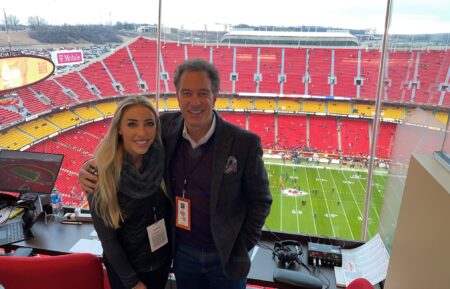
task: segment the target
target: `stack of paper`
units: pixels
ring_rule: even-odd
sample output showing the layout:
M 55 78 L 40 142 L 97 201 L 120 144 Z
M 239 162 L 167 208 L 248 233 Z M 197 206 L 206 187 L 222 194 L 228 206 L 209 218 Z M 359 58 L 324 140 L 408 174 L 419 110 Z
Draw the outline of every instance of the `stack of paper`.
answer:
M 365 278 L 373 285 L 374 285 L 382 281 L 386 278 L 389 261 L 389 254 L 379 234 L 358 248 L 350 249 L 342 249 L 342 267 L 335 267 L 336 286 L 344 287 L 348 286 L 351 281 L 358 278 Z
M 82 239 L 78 240 L 75 244 L 70 250 L 70 252 L 77 253 L 90 253 L 98 256 L 102 256 L 103 250 L 101 243 L 98 239 L 98 238 L 94 238 L 92 239 Z M 96 235 L 98 234 L 94 230 L 90 235 L 94 237 L 98 236 Z

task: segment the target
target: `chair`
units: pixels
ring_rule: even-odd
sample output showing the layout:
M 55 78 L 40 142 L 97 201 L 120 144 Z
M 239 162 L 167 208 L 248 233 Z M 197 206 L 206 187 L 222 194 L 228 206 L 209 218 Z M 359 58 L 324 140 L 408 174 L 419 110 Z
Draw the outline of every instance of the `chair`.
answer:
M 374 288 L 369 281 L 363 278 L 358 278 L 354 280 L 345 288 L 350 289 L 374 289 Z
M 43 257 L 28 257 L 0 256 L 0 283 L 7 289 L 19 289 L 23 288 L 44 289 L 58 289 L 62 288 L 69 289 L 77 289 L 81 288 L 100 289 L 104 289 L 104 276 L 103 267 L 100 259 L 92 254 L 82 253 L 70 254 L 57 256 Z

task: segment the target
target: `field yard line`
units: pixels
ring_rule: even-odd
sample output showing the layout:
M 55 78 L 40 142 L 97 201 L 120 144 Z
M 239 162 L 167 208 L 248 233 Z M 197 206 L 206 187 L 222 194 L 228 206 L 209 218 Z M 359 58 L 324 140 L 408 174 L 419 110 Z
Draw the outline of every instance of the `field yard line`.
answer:
M 380 219 L 380 217 L 378 212 L 372 201 L 370 199 L 370 203 L 374 210 L 377 216 L 378 222 Z M 359 178 L 358 181 L 363 189 L 364 191 L 365 189 L 365 188 Z
M 328 202 L 324 191 L 323 184 L 321 180 L 322 179 L 320 173 L 318 169 L 316 169 L 318 173 L 319 177 L 319 182 L 321 186 L 322 190 L 322 193 L 324 197 L 330 221 L 333 232 L 333 236 L 336 237 L 337 237 L 335 231 L 331 215 L 331 211 L 330 213 Z
M 310 201 L 311 207 L 313 209 L 313 204 L 311 196 L 311 190 L 309 184 L 307 172 L 306 168 L 304 168 L 305 170 L 305 174 L 308 187 Z M 317 228 L 313 210 L 312 210 L 311 209 L 312 217 L 314 218 L 312 218 L 314 222 L 315 233 L 317 236 Z
M 328 171 L 331 176 L 338 195 L 339 200 L 342 205 L 341 207 L 344 213 L 345 218 L 348 224 L 351 235 L 353 240 L 355 239 L 354 236 L 352 229 L 349 223 L 348 217 L 344 208 L 343 202 L 340 196 L 340 193 L 337 186 L 333 175 L 331 171 L 332 170 L 328 170 Z
M 350 190 L 353 198 L 355 202 L 358 209 L 359 213 L 362 219 L 363 215 L 362 217 L 362 212 L 355 197 L 352 189 L 349 183 L 348 184 L 348 180 L 346 176 L 343 171 L 340 171 L 341 173 L 344 177 L 347 183 L 346 183 Z
M 298 204 L 298 198 L 299 197 L 295 196 L 295 203 L 296 211 L 297 227 L 297 232 L 300 233 L 299 223 Z M 295 176 L 294 172 L 294 168 L 292 167 L 291 166 L 292 172 L 291 176 Z

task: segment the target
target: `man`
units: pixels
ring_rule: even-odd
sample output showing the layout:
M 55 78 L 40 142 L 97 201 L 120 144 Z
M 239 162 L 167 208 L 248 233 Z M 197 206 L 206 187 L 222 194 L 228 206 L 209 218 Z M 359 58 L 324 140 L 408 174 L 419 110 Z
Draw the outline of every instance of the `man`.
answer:
M 166 183 L 169 193 L 173 196 L 176 209 L 176 241 L 174 269 L 178 289 L 225 288 L 246 288 L 246 277 L 250 268 L 250 261 L 248 253 L 258 241 L 264 221 L 269 213 L 272 200 L 270 193 L 268 179 L 262 158 L 262 150 L 259 137 L 223 120 L 213 109 L 219 92 L 220 82 L 218 71 L 213 65 L 202 59 L 193 59 L 181 64 L 175 73 L 174 79 L 180 112 L 166 113 L 161 116 L 162 136 L 166 151 Z M 80 182 L 83 188 L 90 191 L 93 187 L 87 179 L 95 180 L 83 167 L 80 171 Z

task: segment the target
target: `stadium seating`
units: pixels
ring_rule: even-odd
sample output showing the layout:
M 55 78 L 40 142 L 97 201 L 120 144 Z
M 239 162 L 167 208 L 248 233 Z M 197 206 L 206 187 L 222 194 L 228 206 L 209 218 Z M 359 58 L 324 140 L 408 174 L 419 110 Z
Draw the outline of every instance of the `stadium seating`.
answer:
M 360 64 L 361 76 L 363 78 L 363 82 L 360 88 L 360 98 L 371 99 L 375 99 L 376 95 L 378 80 L 379 68 L 381 53 L 377 50 L 358 50 L 361 56 Z
M 292 100 L 279 98 L 278 101 L 278 110 L 280 111 L 295 112 L 299 112 L 300 110 L 300 99 Z
M 353 79 L 357 76 L 358 56 L 356 49 L 333 49 L 334 53 L 334 75 L 336 78 L 336 83 L 333 87 L 333 96 L 351 97 L 355 97 L 356 93 L 356 86 Z
M 380 56 L 379 50 L 366 49 L 275 47 L 258 47 L 202 45 L 179 44 L 170 42 L 161 44 L 162 58 L 161 72 L 165 73 L 160 83 L 160 92 L 175 92 L 172 80 L 173 72 L 178 64 L 187 59 L 201 57 L 213 62 L 218 67 L 222 80 L 221 91 L 225 93 L 247 93 L 311 95 L 324 97 L 333 96 L 373 100 L 376 94 Z M 54 77 L 29 87 L 16 90 L 26 110 L 22 115 L 2 111 L 1 125 L 7 125 L 24 118 L 28 110 L 32 115 L 47 112 L 54 108 L 65 107 L 106 97 L 156 91 L 156 41 L 140 37 L 127 45 L 115 50 L 110 55 L 76 71 Z M 423 50 L 401 51 L 389 51 L 387 56 L 388 64 L 385 73 L 385 86 L 382 90 L 382 99 L 392 102 L 450 106 L 450 97 L 445 97 L 446 93 L 441 87 L 445 82 L 450 59 L 446 50 Z M 246 103 L 241 106 L 233 102 L 232 109 L 253 109 L 253 105 Z M 348 114 L 334 110 L 332 103 L 328 109 L 329 113 Z M 262 80 L 255 83 L 255 75 L 259 71 Z M 361 86 L 356 86 L 355 79 L 358 75 L 361 79 Z M 296 107 L 292 109 L 285 105 L 279 105 L 290 111 L 299 111 Z M 310 83 L 304 83 L 307 72 L 310 77 Z M 279 77 L 282 73 L 284 80 L 281 86 Z M 114 87 L 113 79 L 118 83 L 122 87 Z M 168 105 L 161 105 L 163 109 Z
M 432 50 L 430 51 L 424 51 L 420 52 L 420 59 L 418 68 L 418 72 L 420 84 L 420 88 L 416 92 L 414 103 L 427 104 L 433 105 L 439 103 L 441 91 L 439 89 L 440 84 L 445 82 L 448 68 L 450 64 L 450 60 L 446 51 L 442 50 L 440 51 Z
M 97 99 L 96 95 L 91 92 L 87 87 L 87 85 L 81 77 L 80 78 L 79 72 L 72 72 L 70 73 L 62 76 L 58 78 L 57 77 L 58 82 L 66 88 L 72 90 L 77 96 L 80 101 L 85 101 Z
M 375 152 L 377 157 L 385 159 L 389 159 L 391 155 L 391 150 L 394 144 L 395 131 L 396 129 L 397 124 L 393 123 L 381 123 L 379 129 L 377 141 L 376 152 Z
M 444 124 L 446 124 L 448 119 L 448 113 L 440 112 L 436 112 L 435 116 L 438 120 Z
M 78 116 L 85 120 L 93 120 L 102 117 L 102 114 L 93 106 L 88 106 L 84 107 L 78 107 L 72 110 Z
M 251 98 L 243 98 L 237 97 L 231 99 L 231 107 L 232 109 L 241 110 L 249 110 L 253 109 L 253 105 L 252 100 Z
M 129 44 L 128 46 L 132 55 L 132 59 L 135 63 L 139 72 L 140 79 L 142 79 L 147 84 L 148 90 L 153 92 L 156 91 L 156 84 L 155 86 L 156 76 L 156 41 L 147 39 L 140 37 L 134 42 Z
M 260 73 L 262 74 L 262 79 L 259 83 L 259 92 L 268 93 L 280 93 L 280 85 L 278 81 L 278 75 L 281 71 L 281 48 L 261 47 L 259 56 L 258 60 L 260 69 Z
M 216 100 L 215 108 L 218 109 L 222 109 L 226 110 L 230 109 L 229 106 L 229 98 L 219 97 Z
M 36 139 L 31 136 L 18 129 L 14 127 L 2 132 L 0 132 L 0 147 L 7 149 L 14 150 L 18 150 L 34 141 Z
M 70 147 L 81 152 L 91 154 L 93 153 L 97 145 L 104 135 L 94 131 L 89 132 L 84 130 L 87 126 L 83 126 L 78 129 L 75 129 L 68 131 L 62 135 L 54 139 L 60 143 Z
M 178 46 L 177 43 L 166 43 L 161 46 L 161 52 L 163 63 L 165 70 L 169 77 L 168 86 L 169 84 L 169 91 L 176 92 L 174 87 L 172 78 L 177 66 L 185 60 L 185 46 L 187 45 L 182 45 Z
M 233 50 L 225 46 L 220 46 L 216 47 L 207 48 L 207 53 L 205 57 L 208 61 L 210 57 L 210 53 L 212 53 L 212 61 L 218 69 L 221 76 L 221 91 L 228 92 L 241 92 L 232 90 L 232 82 L 229 75 L 233 72 L 233 61 L 234 57 L 233 54 Z M 193 47 L 189 47 L 189 51 L 192 51 Z
M 388 89 L 388 96 L 383 96 L 383 100 L 387 98 L 390 101 L 404 102 L 408 96 L 410 92 L 408 88 L 408 82 L 410 81 L 410 77 L 413 73 L 413 69 L 414 57 L 413 53 L 408 51 L 397 51 L 395 52 L 390 52 L 388 55 L 388 68 L 385 77 L 390 80 L 390 86 Z
M 402 119 L 404 119 L 405 111 L 404 107 L 398 107 L 386 106 L 382 106 L 382 114 L 383 118 Z
M 261 137 L 265 149 L 300 150 L 304 152 L 339 153 L 350 156 L 368 156 L 369 150 L 372 120 L 345 118 L 350 114 L 371 118 L 374 110 L 373 100 L 375 96 L 381 54 L 378 50 L 278 47 L 211 46 L 162 43 L 162 72 L 167 73 L 168 78 L 160 83 L 161 92 L 175 92 L 172 82 L 173 73 L 178 64 L 185 60 L 200 57 L 210 60 L 217 66 L 221 74 L 223 95 L 218 98 L 215 105 L 224 119 L 256 133 Z M 156 41 L 139 38 L 125 46 L 121 47 L 105 58 L 77 71 L 51 78 L 31 87 L 19 89 L 17 93 L 26 110 L 30 112 L 32 117 L 39 114 L 41 118 L 7 128 L 0 132 L 0 148 L 20 149 L 36 141 L 41 140 L 65 128 L 91 120 L 111 116 L 117 108 L 117 96 L 144 92 L 144 88 L 139 86 L 139 78 L 147 84 L 147 93 L 151 95 L 151 102 L 155 105 L 156 77 Z M 406 119 L 413 108 L 405 108 L 404 103 L 425 104 L 435 106 L 443 101 L 444 110 L 435 112 L 428 108 L 423 117 L 434 117 L 441 127 L 447 123 L 448 115 L 445 109 L 450 106 L 450 99 L 447 92 L 440 91 L 439 85 L 444 83 L 450 61 L 446 51 L 391 51 L 388 56 L 388 66 L 386 72 L 387 86 L 383 89 L 382 100 L 389 101 L 382 104 L 383 119 Z M 65 159 L 55 187 L 63 194 L 64 203 L 71 206 L 85 205 L 86 201 L 76 180 L 77 171 L 83 162 L 92 156 L 96 146 L 108 129 L 109 119 L 77 127 L 33 146 L 29 150 L 64 153 Z M 404 136 L 394 123 L 381 122 L 376 152 L 377 158 L 386 159 L 407 157 L 400 151 L 394 152 L 394 137 L 400 136 L 395 141 L 395 145 L 406 151 L 413 136 Z M 0 108 L 0 125 L 8 125 L 29 115 L 24 111 L 20 114 Z M 177 98 L 170 94 L 163 94 L 158 104 L 159 110 L 178 109 Z M 415 90 L 409 87 L 415 72 L 421 85 Z M 113 88 L 113 82 L 107 71 L 122 85 L 123 93 Z M 262 77 L 257 91 L 263 95 L 255 95 L 258 83 L 253 79 L 259 68 Z M 359 87 L 354 83 L 358 67 L 363 81 Z M 426 151 L 437 144 L 431 141 L 416 151 Z M 306 85 L 303 80 L 308 68 L 312 81 Z M 278 77 L 283 72 L 286 78 L 281 88 Z M 337 78 L 333 86 L 328 83 L 332 74 Z M 315 116 L 316 112 L 341 116 Z M 93 85 L 100 91 L 97 96 L 89 86 Z M 304 94 L 321 97 L 320 99 L 304 98 Z M 58 110 L 57 114 L 45 115 L 53 109 Z M 67 89 L 73 92 L 69 97 Z
M 344 155 L 358 155 L 367 156 L 369 153 L 369 126 L 371 123 L 367 120 L 357 120 L 345 119 L 341 118 L 340 121 L 341 145 L 341 150 Z
M 304 150 L 307 146 L 307 120 L 305 116 L 289 115 L 283 115 L 279 114 L 277 124 L 278 122 L 278 136 L 277 143 L 279 149 L 284 149 L 288 150 L 293 149 L 300 149 Z
M 259 135 L 261 139 L 261 143 L 264 148 L 275 148 L 275 119 L 273 114 L 266 114 L 252 113 L 249 114 L 248 129 L 253 132 Z
M 373 116 L 375 113 L 375 109 L 374 105 L 370 104 L 360 104 L 356 103 L 354 104 L 353 105 L 353 109 L 352 114 L 358 115 L 364 117 L 373 117 Z
M 311 82 L 308 86 L 308 94 L 318 96 L 330 96 L 330 86 L 328 83 L 328 77 L 331 71 L 331 49 L 313 48 L 315 49 L 308 49 L 309 53 L 309 59 L 310 63 L 309 68 L 310 68 L 309 73 L 311 77 Z
M 305 85 L 303 81 L 303 77 L 306 72 L 306 48 L 292 48 L 294 49 L 286 48 L 285 51 L 285 59 L 284 71 L 286 75 L 286 80 L 283 86 L 283 94 L 293 94 L 300 95 L 305 94 Z
M 38 83 L 32 86 L 33 90 L 35 90 L 38 94 L 42 94 L 50 100 L 50 104 L 54 107 L 60 107 L 75 104 L 78 100 L 71 98 L 64 94 L 60 86 L 57 85 L 55 81 L 50 80 L 46 80 L 46 81 Z
M 96 104 L 95 107 L 96 109 L 101 112 L 104 116 L 108 116 L 113 115 L 117 107 L 117 103 L 115 102 L 106 102 L 108 103 L 104 103 Z
M 57 127 L 56 125 L 52 124 L 45 119 L 37 119 L 32 121 L 31 121 L 18 125 L 18 128 L 29 135 L 35 138 L 36 139 L 40 139 L 48 136 L 51 134 L 56 132 L 62 128 Z
M 350 103 L 346 102 L 328 101 L 327 112 L 331 114 L 339 114 L 348 115 L 352 113 L 351 111 L 351 107 Z
M 127 47 L 122 47 L 114 52 L 112 55 L 104 59 L 104 62 L 110 72 L 114 78 L 116 82 L 120 83 L 123 89 L 125 94 L 134 94 L 144 92 L 140 88 L 138 84 L 138 77 L 135 71 L 128 53 Z
M 75 115 L 73 112 L 69 111 L 65 111 L 65 112 L 58 113 L 47 116 L 46 119 L 61 129 L 64 129 L 78 124 L 82 121 L 79 116 Z
M 159 98 L 158 105 L 156 105 L 156 100 L 155 98 L 151 98 L 150 101 L 151 103 L 155 109 L 158 108 L 158 110 L 163 110 L 167 109 L 166 104 L 165 106 L 164 101 L 161 97 L 160 100 Z M 114 109 L 115 111 L 115 108 Z
M 177 109 L 179 108 L 178 101 L 176 97 L 168 97 L 166 100 L 167 109 Z
M 331 153 L 335 153 L 339 150 L 338 143 L 338 135 L 337 120 L 336 118 L 311 116 L 309 119 L 309 146 L 312 150 L 322 152 Z
M 65 156 L 56 184 L 56 188 L 62 193 L 64 204 L 71 206 L 80 206 L 85 204 L 85 200 L 76 178 L 77 173 L 81 165 L 88 159 L 92 157 L 96 146 L 106 133 L 108 128 L 109 121 L 102 121 L 93 123 L 67 131 L 49 140 L 44 141 L 28 149 L 30 151 L 53 153 L 63 153 Z
M 11 111 L 5 108 L 0 107 L 0 126 L 6 125 L 12 123 L 21 119 L 22 117 L 19 113 Z
M 301 103 L 301 111 L 304 112 L 315 112 L 324 113 L 325 111 L 324 103 L 323 101 L 315 100 L 309 100 L 303 99 Z
M 107 73 L 101 62 L 95 62 L 80 71 L 84 78 L 87 79 L 90 84 L 95 86 L 99 90 L 100 96 L 105 97 L 110 97 L 114 96 L 119 95 L 119 91 L 114 88 L 113 84 L 111 79 Z
M 255 110 L 260 110 L 265 111 L 263 110 L 275 111 L 276 109 L 276 100 L 274 99 L 266 98 L 268 99 L 260 98 L 255 98 Z
M 225 113 L 220 113 L 221 117 L 227 121 L 232 123 L 244 129 L 248 128 L 247 127 L 247 118 L 245 114 L 241 114 Z
M 238 79 L 235 86 L 236 92 L 245 93 L 247 92 L 254 93 L 256 92 L 256 83 L 254 80 L 254 76 L 257 71 L 257 47 L 235 47 L 236 53 L 235 62 L 236 60 L 236 71 L 238 74 Z
M 50 104 L 47 104 L 38 99 L 30 88 L 23 88 L 16 91 L 20 98 L 23 100 L 24 106 L 32 115 L 36 114 L 51 110 L 52 108 Z

